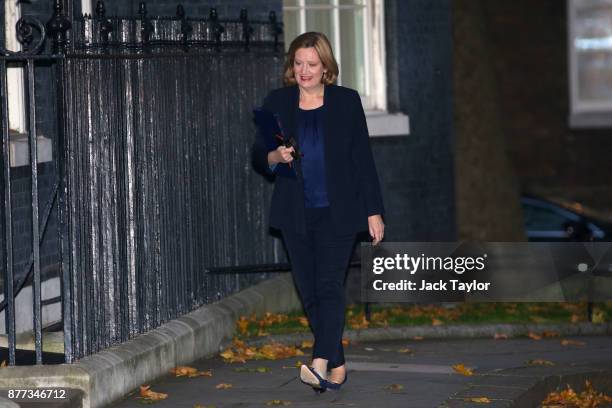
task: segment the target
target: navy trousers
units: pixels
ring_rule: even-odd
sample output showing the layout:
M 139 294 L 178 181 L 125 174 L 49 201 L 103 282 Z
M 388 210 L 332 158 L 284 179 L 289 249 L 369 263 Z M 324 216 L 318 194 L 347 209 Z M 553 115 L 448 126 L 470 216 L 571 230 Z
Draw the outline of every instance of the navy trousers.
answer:
M 342 366 L 345 362 L 342 341 L 345 318 L 346 297 L 345 292 L 345 277 L 357 234 L 338 234 L 333 230 L 329 207 L 320 208 L 306 208 L 306 235 L 287 230 L 281 231 L 290 258 L 294 280 L 315 339 L 313 350 L 313 358 L 322 358 L 328 360 L 328 369 Z

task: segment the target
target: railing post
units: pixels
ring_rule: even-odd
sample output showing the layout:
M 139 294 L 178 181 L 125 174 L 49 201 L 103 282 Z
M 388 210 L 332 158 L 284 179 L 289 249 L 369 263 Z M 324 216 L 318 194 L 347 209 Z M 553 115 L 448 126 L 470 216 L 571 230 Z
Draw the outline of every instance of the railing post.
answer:
M 214 39 L 215 43 L 215 48 L 217 52 L 221 51 L 221 37 L 225 30 L 225 29 L 219 21 L 217 12 L 216 8 L 210 8 L 210 19 L 212 23 Z
M 141 18 L 141 34 L 143 49 L 147 50 L 150 43 L 150 37 L 153 31 L 153 27 L 147 16 L 147 11 L 146 2 L 139 2 L 139 9 L 138 13 Z
M 59 53 L 65 53 L 67 47 L 69 42 L 67 36 L 68 31 L 71 27 L 71 22 L 64 12 L 61 0 L 54 0 L 54 12 L 52 18 L 47 22 L 47 27 L 53 38 L 53 51 Z
M 186 18 L 185 13 L 183 6 L 180 3 L 177 7 L 177 16 L 181 22 L 181 42 L 185 50 L 188 50 L 188 42 L 189 36 L 193 30 L 192 26 L 188 22 Z
M 240 14 L 240 19 L 242 23 L 243 38 L 245 45 L 245 51 L 249 52 L 250 44 L 250 38 L 254 32 L 253 28 L 249 25 L 248 17 L 248 13 L 246 9 L 241 9 Z
M 11 189 L 10 148 L 8 117 L 7 64 L 5 60 L 0 60 L 0 88 L 2 112 L 3 119 L 1 125 L 2 129 L 3 165 L 3 180 L 2 187 L 3 191 L 2 204 L 2 214 L 4 217 L 2 224 L 2 236 L 4 240 L 4 249 L 2 252 L 4 271 L 4 297 L 6 302 L 5 321 L 6 331 L 8 335 L 9 365 L 15 365 L 16 338 L 15 325 L 14 277 L 13 260 L 13 246 Z
M 96 20 L 98 21 L 100 33 L 100 36 L 103 48 L 107 47 L 109 40 L 109 36 L 112 31 L 112 25 L 110 21 L 105 17 L 106 13 L 104 2 L 102 0 L 98 0 L 96 6 Z
M 271 29 L 274 40 L 274 52 L 278 52 L 279 37 L 283 32 L 283 30 L 281 26 L 277 21 L 277 17 L 275 11 L 271 10 L 269 14 L 269 20 L 271 25 Z

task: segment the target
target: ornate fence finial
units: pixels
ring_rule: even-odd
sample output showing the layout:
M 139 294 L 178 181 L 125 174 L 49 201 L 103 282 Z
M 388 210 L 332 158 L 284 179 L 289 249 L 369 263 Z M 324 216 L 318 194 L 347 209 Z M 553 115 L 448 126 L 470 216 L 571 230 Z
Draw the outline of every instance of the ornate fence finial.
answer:
M 146 2 L 139 2 L 139 9 L 138 13 L 141 17 L 141 31 L 143 47 L 147 47 L 150 41 L 150 37 L 153 31 L 153 27 L 147 16 Z
M 180 3 L 177 7 L 177 16 L 181 21 L 181 42 L 185 50 L 189 49 L 188 48 L 188 42 L 189 36 L 193 30 L 192 26 L 187 20 L 183 6 Z
M 271 26 L 271 31 L 274 38 L 274 48 L 275 52 L 278 52 L 279 35 L 283 34 L 283 30 L 281 26 L 277 21 L 277 17 L 275 12 L 273 9 L 269 14 L 269 19 Z
M 67 16 L 63 12 L 62 0 L 54 0 L 54 12 L 47 24 L 48 29 L 53 38 L 53 50 L 56 52 L 64 52 L 68 44 L 67 35 L 68 30 L 71 28 L 71 23 Z M 44 36 L 44 32 L 40 34 Z
M 254 31 L 254 29 L 249 25 L 248 18 L 248 14 L 247 10 L 243 8 L 240 12 L 240 20 L 242 23 L 243 38 L 245 45 L 245 51 L 249 51 L 250 43 L 250 39 Z
M 96 18 L 99 23 L 100 36 L 102 44 L 105 48 L 107 45 L 109 40 L 109 36 L 113 29 L 111 21 L 108 19 L 106 19 L 106 11 L 104 3 L 102 0 L 98 0 L 96 6 Z
M 215 48 L 217 51 L 221 51 L 221 35 L 225 32 L 225 28 L 222 25 L 218 20 L 218 16 L 216 8 L 210 8 L 210 19 L 212 23 L 215 42 Z

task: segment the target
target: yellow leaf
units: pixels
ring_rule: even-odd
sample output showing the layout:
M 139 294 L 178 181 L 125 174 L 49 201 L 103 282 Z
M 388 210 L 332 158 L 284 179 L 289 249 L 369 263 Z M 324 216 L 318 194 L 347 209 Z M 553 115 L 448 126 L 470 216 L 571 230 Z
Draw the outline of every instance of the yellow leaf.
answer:
M 542 336 L 545 337 L 560 337 L 560 333 L 553 331 L 544 331 L 543 333 L 542 331 Z
M 424 337 L 422 336 L 415 336 L 414 335 L 413 340 L 421 341 L 419 340 L 424 340 Z
M 240 316 L 239 320 L 236 323 L 237 326 L 240 333 L 244 335 L 248 333 L 249 320 L 244 316 Z
M 585 344 L 584 342 L 575 340 L 565 339 L 561 341 L 561 344 L 564 346 L 574 345 L 579 346 L 584 346 Z
M 169 371 L 177 377 L 186 376 L 190 376 L 194 374 L 197 374 L 198 370 L 192 367 L 186 366 L 178 366 L 174 368 Z
M 400 353 L 412 353 L 412 350 L 409 348 L 402 348 L 397 351 Z
M 527 361 L 527 364 L 532 365 L 551 366 L 555 365 L 554 364 L 554 363 L 548 360 L 540 359 L 533 359 Z
M 528 335 L 528 337 L 534 340 L 541 340 L 542 338 L 542 336 L 534 333 L 533 332 L 529 332 Z
M 591 319 L 592 323 L 598 324 L 605 323 L 607 319 L 606 312 L 603 310 L 600 309 L 593 311 L 592 317 Z
M 465 366 L 465 365 L 461 363 L 462 364 L 457 364 L 452 366 L 452 367 L 455 371 L 456 372 L 462 375 L 468 376 L 472 376 L 473 375 L 473 371 Z
M 155 392 L 151 390 L 149 385 L 141 385 L 140 388 L 140 396 L 144 399 L 150 401 L 159 401 L 167 398 L 168 394 L 163 393 Z
M 401 391 L 404 387 L 403 385 L 399 384 L 392 384 L 385 386 L 384 389 L 391 391 Z
M 313 346 L 313 342 L 308 340 L 304 340 L 301 344 L 301 348 L 312 348 Z
M 432 325 L 435 326 L 443 325 L 444 324 L 443 321 L 440 320 L 436 318 L 433 318 L 432 321 Z
M 347 346 L 349 345 L 350 341 L 351 340 L 347 339 L 343 338 L 342 341 L 342 345 L 346 347 Z
M 275 399 L 277 400 L 270 400 L 266 402 L 266 405 L 270 406 L 275 405 L 280 405 L 284 406 L 292 404 L 291 403 L 291 401 L 285 400 L 279 400 Z
M 474 397 L 470 398 L 465 398 L 465 401 L 470 402 L 487 404 L 491 403 L 491 400 L 486 397 Z
M 306 317 L 302 316 L 298 318 L 299 323 L 304 327 L 308 327 L 309 325 L 308 319 Z
M 220 383 L 215 386 L 216 389 L 228 389 L 233 387 L 233 385 L 228 383 Z

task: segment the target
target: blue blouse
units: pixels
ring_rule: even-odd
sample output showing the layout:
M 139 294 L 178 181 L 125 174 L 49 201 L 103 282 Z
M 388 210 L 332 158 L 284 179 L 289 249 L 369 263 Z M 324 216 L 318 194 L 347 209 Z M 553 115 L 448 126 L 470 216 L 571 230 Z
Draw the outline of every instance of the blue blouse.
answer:
M 298 109 L 298 126 L 300 149 L 303 154 L 301 161 L 304 182 L 305 208 L 324 207 L 329 206 L 329 202 L 327 194 L 325 171 L 324 150 L 323 119 L 323 106 L 318 108 L 309 110 Z

